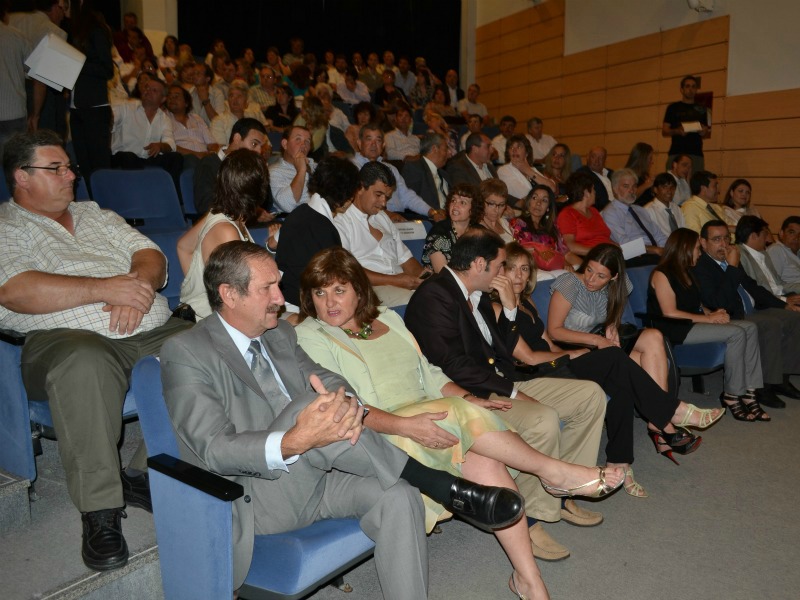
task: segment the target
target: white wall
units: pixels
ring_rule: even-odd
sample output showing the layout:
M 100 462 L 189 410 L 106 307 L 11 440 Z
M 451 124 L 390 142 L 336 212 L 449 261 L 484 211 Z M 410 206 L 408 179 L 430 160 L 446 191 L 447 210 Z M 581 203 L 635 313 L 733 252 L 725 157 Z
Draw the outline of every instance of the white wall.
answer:
M 714 12 L 701 14 L 691 10 L 685 0 L 565 0 L 565 53 L 570 54 L 697 22 L 718 16 L 731 15 L 727 94 L 731 96 L 760 92 L 800 88 L 800 36 L 797 31 L 800 20 L 800 3 L 796 0 L 714 0 Z M 534 3 L 529 0 L 485 0 L 477 2 L 477 26 L 484 24 L 531 7 Z

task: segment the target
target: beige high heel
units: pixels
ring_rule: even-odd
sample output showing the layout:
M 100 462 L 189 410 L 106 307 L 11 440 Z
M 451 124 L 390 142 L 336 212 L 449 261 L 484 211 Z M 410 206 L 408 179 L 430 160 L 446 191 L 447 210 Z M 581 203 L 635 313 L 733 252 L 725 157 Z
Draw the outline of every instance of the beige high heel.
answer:
M 725 409 L 721 411 L 715 419 L 712 414 L 715 409 L 701 409 L 692 404 L 687 404 L 687 410 L 680 422 L 674 425 L 681 427 L 691 427 L 696 429 L 705 430 L 711 426 L 723 417 L 725 413 Z M 697 424 L 693 424 L 690 422 L 692 415 L 696 412 L 700 414 L 700 419 Z
M 551 486 L 542 482 L 542 486 L 547 492 L 555 497 L 566 497 L 581 496 L 595 498 L 602 498 L 620 487 L 624 481 L 624 477 L 617 485 L 613 486 L 606 484 L 605 477 L 605 469 L 601 467 L 597 467 L 599 477 L 574 488 L 564 489 Z M 590 488 L 595 485 L 598 486 L 593 490 Z
M 526 596 L 525 596 L 519 592 L 516 585 L 514 576 L 515 572 L 512 571 L 512 574 L 509 581 L 509 587 L 513 593 L 515 593 L 519 600 L 528 600 Z
M 626 484 L 623 484 L 625 492 L 631 496 L 639 498 L 647 498 L 648 494 L 640 484 L 634 478 L 632 467 L 630 467 L 624 471 L 624 482 L 630 475 L 630 483 Z

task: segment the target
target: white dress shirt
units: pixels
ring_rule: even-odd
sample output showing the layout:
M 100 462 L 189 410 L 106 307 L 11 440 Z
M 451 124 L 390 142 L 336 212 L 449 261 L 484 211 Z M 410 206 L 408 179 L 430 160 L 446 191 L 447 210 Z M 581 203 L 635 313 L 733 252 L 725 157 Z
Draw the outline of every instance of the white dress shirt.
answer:
M 366 269 L 382 274 L 391 275 L 403 273 L 402 264 L 412 258 L 412 254 L 400 238 L 399 232 L 387 215 L 382 211 L 375 215 L 369 217 L 355 206 L 351 205 L 344 214 L 339 214 L 334 220 L 334 224 L 339 232 L 343 247 L 351 252 L 361 265 Z M 380 231 L 383 235 L 380 241 L 376 240 L 369 230 L 370 225 Z
M 644 206 L 652 220 L 667 237 L 672 233 L 669 221 L 669 216 L 667 212 L 667 207 L 657 199 L 654 199 Z M 669 209 L 674 217 L 678 228 L 686 228 L 686 223 L 683 214 L 678 204 L 674 200 L 669 204 Z
M 157 110 L 152 121 L 149 120 L 141 103 L 138 100 L 112 106 L 114 121 L 112 132 L 112 154 L 123 151 L 131 152 L 144 159 L 150 157 L 145 147 L 152 143 L 166 143 L 174 152 L 176 148 L 171 120 L 162 109 Z
M 291 188 L 291 183 L 297 173 L 295 166 L 281 157 L 278 161 L 269 167 L 270 179 L 270 185 L 275 205 L 283 212 L 289 213 L 301 204 L 309 202 L 308 183 L 310 176 L 314 171 L 316 167 L 316 163 L 313 159 L 309 158 L 302 193 L 299 200 L 295 199 L 294 193 Z

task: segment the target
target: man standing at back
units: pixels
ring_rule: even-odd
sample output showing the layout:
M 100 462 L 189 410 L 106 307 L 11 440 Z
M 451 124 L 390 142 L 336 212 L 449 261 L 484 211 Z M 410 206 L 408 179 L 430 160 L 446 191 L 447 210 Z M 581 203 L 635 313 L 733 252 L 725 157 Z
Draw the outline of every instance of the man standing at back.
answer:
M 680 101 L 670 104 L 666 110 L 662 127 L 662 137 L 672 137 L 666 169 L 670 169 L 674 160 L 677 155 L 684 154 L 691 157 L 694 171 L 704 171 L 703 140 L 711 137 L 711 118 L 710 111 L 703 106 L 696 103 L 695 98 L 699 85 L 699 80 L 694 76 L 690 75 L 682 78 L 680 87 L 682 97 Z
M 85 565 L 98 571 L 122 567 L 128 560 L 128 549 L 120 527 L 126 503 L 151 510 L 145 448 L 141 445 L 126 471 L 120 472 L 118 445 L 122 423 L 122 407 L 134 363 L 143 356 L 157 353 L 165 338 L 190 326 L 187 322 L 172 318 L 166 299 L 154 291 L 165 285 L 166 261 L 159 248 L 113 212 L 100 209 L 94 202 L 73 202 L 74 173 L 57 135 L 48 130 L 14 136 L 5 147 L 4 172 L 14 198 L 0 206 L 0 326 L 28 334 L 23 348 L 21 362 L 23 381 L 29 397 L 49 402 L 70 498 L 82 514 L 83 530 L 82 555 Z

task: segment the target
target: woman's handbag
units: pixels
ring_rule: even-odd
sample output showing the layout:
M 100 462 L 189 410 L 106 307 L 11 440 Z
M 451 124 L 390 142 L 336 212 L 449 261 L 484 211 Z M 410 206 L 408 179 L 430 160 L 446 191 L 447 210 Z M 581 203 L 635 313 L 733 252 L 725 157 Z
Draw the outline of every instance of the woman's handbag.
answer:
M 578 379 L 570 367 L 570 355 L 563 355 L 553 360 L 533 365 L 517 364 L 514 369 L 519 373 L 528 375 L 532 378 L 546 377 L 557 378 Z

